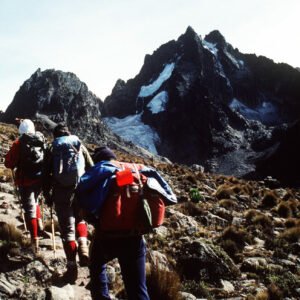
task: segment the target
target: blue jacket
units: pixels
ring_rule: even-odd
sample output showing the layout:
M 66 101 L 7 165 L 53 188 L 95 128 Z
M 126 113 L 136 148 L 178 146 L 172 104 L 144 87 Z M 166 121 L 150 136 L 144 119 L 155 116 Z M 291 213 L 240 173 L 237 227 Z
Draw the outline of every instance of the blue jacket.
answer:
M 102 161 L 97 163 L 81 176 L 77 189 L 78 203 L 80 207 L 92 213 L 97 216 L 99 213 L 105 201 L 111 182 L 115 177 L 115 173 L 120 170 L 110 161 Z M 168 184 L 159 174 L 156 170 L 145 166 L 139 171 L 148 178 L 147 183 L 149 187 L 157 191 L 162 195 L 166 205 L 177 204 L 177 198 Z

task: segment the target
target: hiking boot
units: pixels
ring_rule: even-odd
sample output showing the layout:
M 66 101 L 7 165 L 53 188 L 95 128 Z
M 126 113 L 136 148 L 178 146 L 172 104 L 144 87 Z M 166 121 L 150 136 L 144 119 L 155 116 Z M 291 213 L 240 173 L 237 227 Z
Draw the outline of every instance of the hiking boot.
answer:
M 63 277 L 63 281 L 66 283 L 74 284 L 76 282 L 78 275 L 78 270 L 77 265 L 75 261 L 69 261 L 67 264 L 67 270 L 64 274 Z
M 89 262 L 89 248 L 87 239 L 83 239 L 78 241 L 78 250 L 79 260 L 80 266 L 88 266 Z

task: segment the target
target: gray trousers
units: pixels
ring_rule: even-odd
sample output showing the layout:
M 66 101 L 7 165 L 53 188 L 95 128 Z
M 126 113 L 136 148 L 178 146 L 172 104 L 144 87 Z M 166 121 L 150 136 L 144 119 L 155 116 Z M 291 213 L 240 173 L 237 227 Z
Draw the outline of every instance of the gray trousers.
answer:
M 62 187 L 57 185 L 53 187 L 53 200 L 59 224 L 61 231 L 61 236 L 64 242 L 75 241 L 75 217 L 73 201 L 74 195 L 74 187 Z
M 19 191 L 22 204 L 23 208 L 25 211 L 25 216 L 27 220 L 29 220 L 37 217 L 36 212 L 36 207 L 38 203 L 38 197 L 41 191 L 41 185 L 39 184 L 34 184 L 36 185 L 28 186 L 23 186 L 19 187 Z

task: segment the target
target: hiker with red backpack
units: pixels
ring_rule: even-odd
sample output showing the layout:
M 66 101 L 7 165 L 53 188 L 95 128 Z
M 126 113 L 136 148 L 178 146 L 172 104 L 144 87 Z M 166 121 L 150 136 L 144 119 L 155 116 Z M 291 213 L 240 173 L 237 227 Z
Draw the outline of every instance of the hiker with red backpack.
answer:
M 20 124 L 18 129 L 20 137 L 14 141 L 10 149 L 5 157 L 5 167 L 12 169 L 14 183 L 17 187 L 23 209 L 25 210 L 25 225 L 29 230 L 31 237 L 32 245 L 34 253 L 37 253 L 39 249 L 39 233 L 41 233 L 41 214 L 38 202 L 38 197 L 41 191 L 41 184 L 42 172 L 45 148 L 45 139 L 42 133 L 35 131 L 35 127 L 32 121 L 28 119 L 19 120 Z
M 128 298 L 132 300 L 149 300 L 146 282 L 146 247 L 143 235 L 162 224 L 166 205 L 178 203 L 170 187 L 160 175 L 155 170 L 140 164 L 125 163 L 117 161 L 114 153 L 109 147 L 99 147 L 95 152 L 93 159 L 96 164 L 82 176 L 77 188 L 79 205 L 87 212 L 92 213 L 94 220 L 95 232 L 90 254 L 90 272 L 91 280 L 90 284 L 92 299 L 110 299 L 106 271 L 106 263 L 113 259 L 118 258 L 124 283 Z
M 67 270 L 63 276 L 65 281 L 73 284 L 77 278 L 78 272 L 76 260 L 77 251 L 78 251 L 80 264 L 83 266 L 88 264 L 88 243 L 87 238 L 88 234 L 87 229 L 87 225 L 76 206 L 74 199 L 75 195 L 74 192 L 80 177 L 87 169 L 93 166 L 93 162 L 86 147 L 82 144 L 80 140 L 76 135 L 72 135 L 64 124 L 60 123 L 54 128 L 53 133 L 54 139 L 51 145 L 47 150 L 45 160 L 44 176 L 43 185 L 43 189 L 47 204 L 52 207 L 54 205 L 60 227 L 64 250 L 67 260 Z M 76 241 L 76 237 L 78 242 L 78 247 Z

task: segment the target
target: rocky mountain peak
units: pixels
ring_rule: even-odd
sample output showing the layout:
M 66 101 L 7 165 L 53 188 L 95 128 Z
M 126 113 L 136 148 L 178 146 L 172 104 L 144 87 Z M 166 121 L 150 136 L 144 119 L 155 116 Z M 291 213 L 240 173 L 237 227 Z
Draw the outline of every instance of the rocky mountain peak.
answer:
M 223 48 L 227 44 L 225 39 L 223 35 L 217 30 L 214 30 L 207 34 L 204 39 L 208 42 L 215 44 L 219 47 Z

